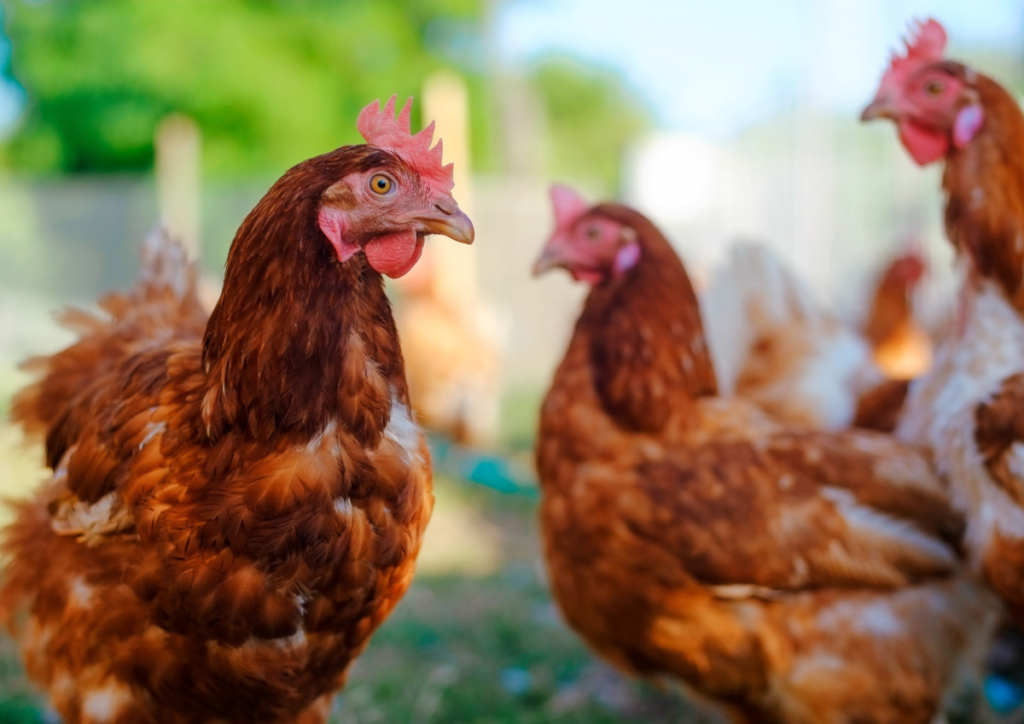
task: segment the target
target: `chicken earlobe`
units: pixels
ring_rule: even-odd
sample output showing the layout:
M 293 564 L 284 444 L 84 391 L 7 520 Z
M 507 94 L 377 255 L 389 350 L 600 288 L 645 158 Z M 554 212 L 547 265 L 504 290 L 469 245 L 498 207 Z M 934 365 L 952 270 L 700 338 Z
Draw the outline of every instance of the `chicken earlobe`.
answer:
M 328 206 L 323 206 L 320 211 L 318 217 L 318 223 L 321 230 L 334 247 L 339 261 L 344 263 L 362 249 L 359 245 L 348 242 L 345 237 L 346 217 L 344 211 Z

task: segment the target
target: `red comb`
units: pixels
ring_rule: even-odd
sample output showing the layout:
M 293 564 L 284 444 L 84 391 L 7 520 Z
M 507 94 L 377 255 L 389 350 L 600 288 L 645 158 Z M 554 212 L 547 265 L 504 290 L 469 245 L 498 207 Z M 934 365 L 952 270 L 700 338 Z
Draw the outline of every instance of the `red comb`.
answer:
M 905 39 L 906 53 L 902 56 L 894 52 L 891 58 L 890 67 L 883 78 L 881 87 L 900 90 L 909 76 L 924 66 L 943 60 L 947 35 L 941 24 L 932 18 L 925 21 L 916 20 L 910 25 L 908 37 Z
M 574 223 L 588 211 L 589 207 L 585 200 L 573 190 L 566 186 L 556 184 L 551 186 L 550 193 L 554 209 L 556 225 L 556 233 L 566 233 Z
M 442 166 L 442 142 L 440 138 L 435 146 L 431 148 L 434 126 L 433 122 L 417 134 L 411 136 L 410 119 L 413 98 L 409 97 L 396 119 L 395 114 L 396 95 L 392 95 L 382 110 L 378 99 L 364 108 L 358 116 L 357 128 L 368 144 L 397 155 L 414 168 L 436 192 L 449 193 L 454 185 L 453 174 L 453 164 Z

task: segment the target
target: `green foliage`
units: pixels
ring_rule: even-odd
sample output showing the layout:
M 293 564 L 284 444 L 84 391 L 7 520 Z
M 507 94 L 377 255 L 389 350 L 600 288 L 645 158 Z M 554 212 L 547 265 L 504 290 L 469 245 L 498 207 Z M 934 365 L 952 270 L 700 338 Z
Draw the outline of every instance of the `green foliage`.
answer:
M 43 174 L 146 171 L 152 167 L 154 128 L 170 112 L 182 112 L 197 120 L 203 135 L 203 164 L 207 176 L 275 176 L 298 161 L 359 139 L 353 119 L 369 99 L 418 95 L 426 76 L 440 67 L 451 67 L 465 74 L 470 86 L 473 164 L 479 169 L 500 172 L 500 158 L 491 135 L 499 107 L 489 80 L 483 17 L 489 0 L 61 0 L 0 0 L 12 48 L 10 72 L 28 93 L 28 108 L 16 133 L 0 149 L 0 164 L 17 170 Z M 625 142 L 648 123 L 648 114 L 614 75 L 557 57 L 534 68 L 529 79 L 546 108 L 548 171 L 557 176 L 598 181 L 613 190 Z
M 618 77 L 609 72 L 592 68 L 572 59 L 556 57 L 544 61 L 535 68 L 532 79 L 545 104 L 548 129 L 548 170 L 553 176 L 596 179 L 614 189 L 617 181 L 622 155 L 628 142 L 651 123 L 651 117 L 643 104 L 626 88 Z
M 154 128 L 161 118 L 175 110 L 196 118 L 204 135 L 204 168 L 215 174 L 277 173 L 299 160 L 359 139 L 352 119 L 370 98 L 417 95 L 427 73 L 450 63 L 429 51 L 423 41 L 428 28 L 439 17 L 464 18 L 472 28 L 482 11 L 482 0 L 177 0 L 168 3 L 149 0 L 51 0 L 44 2 L 4 0 L 13 49 L 12 74 L 29 91 L 30 107 L 24 122 L 9 144 L 5 154 L 11 167 L 40 172 L 122 171 L 147 169 L 152 165 Z

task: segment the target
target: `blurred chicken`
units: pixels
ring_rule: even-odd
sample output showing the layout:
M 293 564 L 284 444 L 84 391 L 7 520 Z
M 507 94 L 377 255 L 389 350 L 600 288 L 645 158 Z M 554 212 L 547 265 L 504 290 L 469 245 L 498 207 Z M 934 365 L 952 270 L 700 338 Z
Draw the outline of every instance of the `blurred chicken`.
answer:
M 663 235 L 637 211 L 609 203 L 589 208 L 575 193 L 558 186 L 552 191 L 558 226 L 535 266 L 535 274 L 557 266 L 593 286 L 542 409 L 536 460 L 542 489 L 541 521 L 553 592 L 568 622 L 602 655 L 625 671 L 640 675 L 672 674 L 727 707 L 738 722 L 802 724 L 928 724 L 937 716 L 945 691 L 970 672 L 987 641 L 994 607 L 986 592 L 961 575 L 954 545 L 962 526 L 925 458 L 887 436 L 864 431 L 833 433 L 789 427 L 771 419 L 747 401 L 719 396 L 696 300 L 685 270 Z
M 928 363 L 929 341 L 914 322 L 909 296 L 924 270 L 918 254 L 906 254 L 893 262 L 878 282 L 863 334 L 830 312 L 814 298 L 812 291 L 789 270 L 778 254 L 762 244 L 740 243 L 733 246 L 728 262 L 717 271 L 702 301 L 702 313 L 721 390 L 751 400 L 780 420 L 819 429 L 836 430 L 853 425 L 891 431 L 906 392 L 905 375 Z
M 395 119 L 394 97 L 382 111 L 376 103 L 361 112 L 358 127 L 368 144 L 344 147 L 299 164 L 284 174 L 243 222 L 230 249 L 222 296 L 209 318 L 198 302 L 194 272 L 179 247 L 158 236 L 147 247 L 141 277 L 130 294 L 110 294 L 100 302 L 109 319 L 69 311 L 64 320 L 82 335 L 76 345 L 33 364 L 41 379 L 18 396 L 13 415 L 29 432 L 44 437 L 53 480 L 35 499 L 18 506 L 16 521 L 6 530 L 0 612 L 18 638 L 29 675 L 46 690 L 67 724 L 324 722 L 349 666 L 407 589 L 433 503 L 429 457 L 424 438 L 410 416 L 402 356 L 381 274 L 400 277 L 419 259 L 426 234 L 440 233 L 468 244 L 474 228 L 451 197 L 452 167 L 441 165 L 441 143 L 430 150 L 432 130 L 409 136 L 410 100 Z
M 455 308 L 446 301 L 451 296 L 438 289 L 440 280 L 431 274 L 431 260 L 429 256 L 413 278 L 401 282 L 402 298 L 395 314 L 403 346 L 411 399 L 419 421 L 426 429 L 442 433 L 457 442 L 485 446 L 494 442 L 500 393 L 501 354 L 495 322 L 477 300 L 470 301 L 463 307 Z
M 926 266 L 919 252 L 913 250 L 895 258 L 888 264 L 875 286 L 874 294 L 863 328 L 863 334 L 871 346 L 874 362 L 886 377 L 893 380 L 911 380 L 925 373 L 932 364 L 932 342 L 915 318 L 913 306 L 913 294 L 926 272 Z
M 945 56 L 946 34 L 940 23 L 930 20 L 917 26 L 904 54 L 894 56 L 873 102 L 865 109 L 862 119 L 887 118 L 896 123 L 902 144 L 920 166 L 944 160 L 945 227 L 964 272 L 956 328 L 939 349 L 933 369 L 913 387 L 897 433 L 902 439 L 931 447 L 938 469 L 950 479 L 956 504 L 967 515 L 967 541 L 972 561 L 1006 602 L 1020 624 L 1024 622 L 1024 117 L 1015 99 L 995 81 Z

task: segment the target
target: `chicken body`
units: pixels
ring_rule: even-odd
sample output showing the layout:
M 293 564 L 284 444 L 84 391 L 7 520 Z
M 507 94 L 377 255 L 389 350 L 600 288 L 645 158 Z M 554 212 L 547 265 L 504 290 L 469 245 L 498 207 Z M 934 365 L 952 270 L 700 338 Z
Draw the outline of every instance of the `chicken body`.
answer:
M 1024 622 L 1024 419 L 1021 412 L 1024 406 L 1024 321 L 993 282 L 983 282 L 980 289 L 969 291 L 963 333 L 940 348 L 933 370 L 912 388 L 896 434 L 902 439 L 931 449 L 938 470 L 951 480 L 954 503 L 967 515 L 966 541 L 974 564 L 1002 596 L 1019 621 Z
M 579 278 L 597 279 L 542 409 L 537 461 L 542 489 L 541 521 L 553 592 L 568 621 L 596 650 L 625 671 L 643 675 L 671 674 L 729 708 L 738 721 L 801 724 L 931 722 L 940 706 L 944 691 L 976 664 L 995 617 L 992 600 L 962 575 L 952 546 L 961 523 L 924 458 L 885 435 L 867 432 L 831 433 L 784 427 L 746 401 L 719 397 L 695 298 L 680 260 L 650 222 L 625 207 L 601 205 L 582 215 L 551 241 L 539 267 L 566 266 Z M 583 249 L 607 226 L 618 227 L 625 244 L 638 239 L 640 261 L 626 272 L 598 278 L 593 263 L 574 258 L 564 238 L 578 230 Z
M 0 613 L 9 620 L 21 646 L 29 676 L 46 689 L 67 724 L 235 722 L 324 722 L 349 665 L 407 589 L 433 503 L 429 457 L 423 436 L 410 416 L 401 352 L 379 268 L 404 269 L 427 228 L 467 240 L 473 233 L 447 193 L 424 181 L 407 154 L 353 145 L 300 164 L 283 176 L 243 223 L 229 253 L 223 295 L 209 320 L 196 300 L 194 275 L 176 246 L 157 240 L 151 245 L 140 282 L 129 295 L 111 294 L 100 303 L 110 320 L 74 313 L 66 320 L 80 329 L 80 342 L 35 364 L 42 378 L 16 400 L 15 417 L 31 432 L 44 436 L 53 479 L 38 497 L 19 506 L 17 519 L 6 532 L 4 552 L 10 558 L 0 591 Z M 394 195 L 380 194 L 382 174 L 394 184 Z

